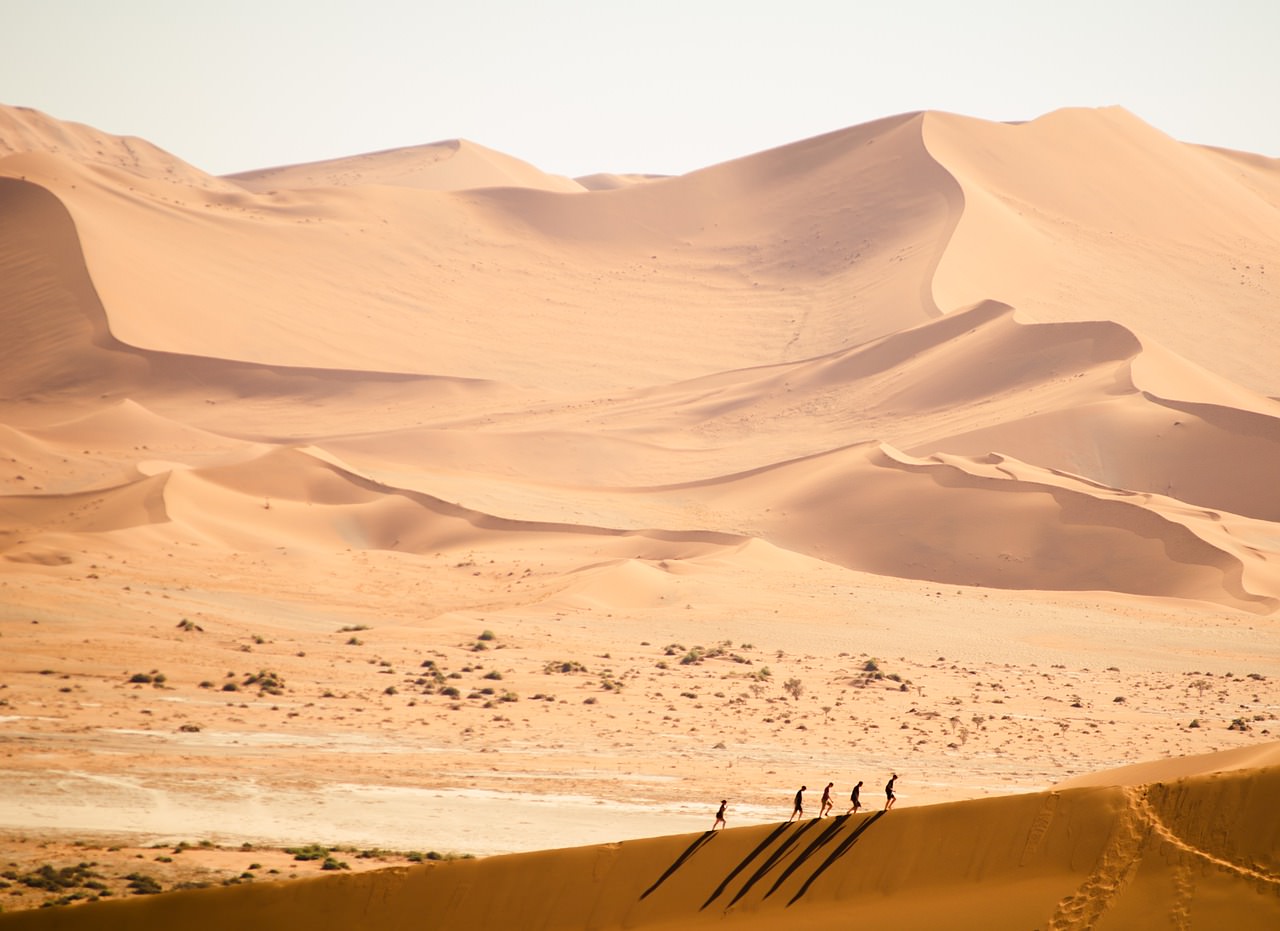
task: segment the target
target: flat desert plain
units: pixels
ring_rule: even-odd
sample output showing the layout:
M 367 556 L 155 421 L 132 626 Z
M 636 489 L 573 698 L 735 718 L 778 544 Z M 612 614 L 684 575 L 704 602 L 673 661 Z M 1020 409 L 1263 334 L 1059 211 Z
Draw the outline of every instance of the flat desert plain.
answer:
M 465 140 L 215 178 L 149 144 L 11 106 L 0 111 L 0 904 L 16 927 L 224 927 L 258 913 L 323 927 L 585 927 L 840 927 L 865 918 L 911 927 L 1274 927 L 1280 918 L 1276 765 L 1280 750 L 1280 162 L 1177 142 L 1120 109 L 1064 110 L 1015 126 L 932 112 L 894 116 L 674 177 L 602 174 L 570 180 Z M 725 798 L 729 831 L 704 836 Z M 837 818 L 814 820 L 829 782 Z M 803 784 L 805 816 L 783 827 Z M 896 807 L 878 815 L 895 772 Z M 864 810 L 845 818 L 858 780 Z

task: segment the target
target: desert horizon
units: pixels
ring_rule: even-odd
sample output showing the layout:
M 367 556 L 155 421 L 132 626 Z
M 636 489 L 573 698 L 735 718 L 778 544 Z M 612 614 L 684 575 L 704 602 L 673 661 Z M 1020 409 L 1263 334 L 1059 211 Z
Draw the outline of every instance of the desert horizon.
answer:
M 371 852 L 340 878 L 285 882 L 308 916 L 334 895 L 443 896 L 465 927 L 498 927 L 531 908 L 555 928 L 586 920 L 556 903 L 574 861 L 644 848 L 639 867 L 597 869 L 598 901 L 631 902 L 632 885 L 709 828 L 723 797 L 737 856 L 770 839 L 780 865 L 804 846 L 774 830 L 803 784 L 807 826 L 829 781 L 840 817 L 858 780 L 867 814 L 829 823 L 821 848 L 848 850 L 810 881 L 819 905 L 787 927 L 825 927 L 945 886 L 911 906 L 916 927 L 941 919 L 989 883 L 1020 903 L 971 926 L 1109 927 L 1266 926 L 1280 915 L 1275 819 L 1257 815 L 1275 784 L 1280 706 L 1280 300 L 1280 160 L 1175 141 L 1120 107 L 1063 109 L 1013 125 L 931 110 L 894 115 L 679 174 L 549 175 L 514 154 L 458 139 L 216 177 L 147 142 L 11 106 L 0 107 L 0 498 L 0 847 L 10 871 L 0 905 L 41 928 L 79 911 L 158 927 L 167 905 L 137 904 L 122 879 L 139 860 L 170 890 L 186 883 L 239 886 L 173 895 L 225 920 L 252 901 L 287 910 L 266 880 L 320 870 L 281 853 L 288 846 Z M 981 826 L 984 806 L 999 814 L 969 872 L 944 877 L 887 834 L 893 824 Z M 598 926 L 772 925 L 771 905 L 704 914 L 692 890 L 658 906 L 600 906 Z M 89 850 L 108 889 L 55 896 L 22 881 L 38 866 L 83 862 Z M 1052 850 L 1035 880 L 1006 855 L 1061 831 L 1097 840 Z M 877 844 L 909 873 L 849 879 Z M 491 906 L 462 891 L 496 878 L 524 890 Z M 1239 848 L 1195 805 L 1233 803 Z M 404 866 L 423 851 L 482 859 Z M 894 772 L 898 802 L 875 822 Z M 360 919 L 392 928 L 413 912 Z

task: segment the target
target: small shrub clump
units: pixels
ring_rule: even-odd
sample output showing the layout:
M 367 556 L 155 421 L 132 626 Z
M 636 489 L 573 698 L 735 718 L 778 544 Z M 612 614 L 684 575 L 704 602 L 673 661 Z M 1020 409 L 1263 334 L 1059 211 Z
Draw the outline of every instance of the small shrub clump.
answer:
M 543 668 L 544 674 L 561 673 L 567 674 L 572 673 L 585 673 L 588 671 L 584 665 L 576 661 L 557 661 L 559 660 L 546 663 Z
M 245 686 L 257 686 L 261 693 L 273 695 L 283 695 L 284 685 L 283 677 L 273 671 L 261 670 L 257 673 L 247 676 L 244 683 Z
M 322 860 L 330 856 L 331 849 L 314 843 L 308 845 L 290 848 L 284 848 L 285 852 L 293 855 L 296 861 L 303 861 Z
M 128 888 L 136 894 L 143 895 L 157 894 L 163 891 L 160 883 L 149 875 L 138 873 L 132 873 L 125 877 L 128 882 Z

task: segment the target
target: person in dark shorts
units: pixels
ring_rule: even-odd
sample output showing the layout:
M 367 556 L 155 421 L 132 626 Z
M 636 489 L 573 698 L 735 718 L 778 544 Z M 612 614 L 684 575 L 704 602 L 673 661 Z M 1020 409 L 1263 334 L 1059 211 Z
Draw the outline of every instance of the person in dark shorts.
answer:
M 833 805 L 831 798 L 831 790 L 834 786 L 834 782 L 829 782 L 823 791 L 820 807 L 820 811 L 819 818 L 824 817 L 831 809 Z
M 789 823 L 799 817 L 803 817 L 803 794 L 807 789 L 807 785 L 802 785 L 795 795 L 794 808 L 791 816 L 788 820 Z
M 863 783 L 860 779 L 853 788 L 850 796 L 851 804 L 847 814 L 852 814 L 857 812 L 861 808 L 860 799 L 860 790 Z
M 894 790 L 894 786 L 898 775 L 894 772 L 885 787 L 886 799 L 885 809 L 886 811 L 892 808 L 896 800 L 896 796 Z
M 727 826 L 725 815 L 727 800 L 721 800 L 720 806 L 716 814 L 712 830 L 714 831 L 718 825 L 722 829 Z

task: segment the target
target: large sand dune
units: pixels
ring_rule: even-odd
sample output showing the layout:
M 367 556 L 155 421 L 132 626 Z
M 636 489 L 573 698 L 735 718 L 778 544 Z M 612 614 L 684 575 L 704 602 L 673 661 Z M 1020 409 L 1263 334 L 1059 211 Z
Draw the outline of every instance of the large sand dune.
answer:
M 386 931 L 398 929 L 763 928 L 835 929 L 866 923 L 904 928 L 1015 929 L 1231 927 L 1268 930 L 1280 919 L 1280 823 L 1272 812 L 1280 771 L 1272 767 L 1149 785 L 1073 789 L 891 812 L 883 811 L 579 848 L 365 873 L 357 876 L 180 893 L 17 917 L 13 928 L 218 929 L 245 923 Z
M 560 795 L 655 806 L 654 834 L 687 830 L 708 799 L 734 793 L 758 822 L 803 779 L 914 766 L 918 803 L 1029 790 L 1146 758 L 1248 748 L 1273 734 L 1280 709 L 1280 291 L 1280 163 L 1176 142 L 1120 109 L 1059 111 L 1023 125 L 992 124 L 943 113 L 902 114 L 672 177 L 594 175 L 575 182 L 465 140 L 216 178 L 152 146 L 19 108 L 0 108 L 0 633 L 11 763 L 1 774 L 0 828 L 73 830 L 56 812 L 88 773 L 127 772 L 137 791 L 188 811 L 234 786 L 279 787 L 289 771 L 317 794 L 333 783 L 491 792 L 515 804 Z M 530 819 L 500 838 L 472 832 L 466 817 L 438 817 L 447 843 L 485 853 L 594 842 L 599 828 Z M 250 818 L 209 823 L 229 836 L 284 841 L 317 829 L 385 844 L 401 827 L 388 821 L 363 833 L 346 813 L 281 830 Z M 137 831 L 136 803 L 97 782 L 102 817 L 83 829 Z M 378 732 L 340 777 L 308 742 L 364 738 Z M 191 736 L 194 725 L 271 739 L 273 753 Z M 290 683 L 281 695 L 245 694 L 241 679 L 270 667 Z M 1109 811 L 1131 796 L 1086 792 L 1077 804 Z M 144 690 L 128 676 L 164 669 L 163 688 Z M 476 645 L 483 630 L 496 631 L 501 654 Z M 715 840 L 751 846 L 763 829 Z

